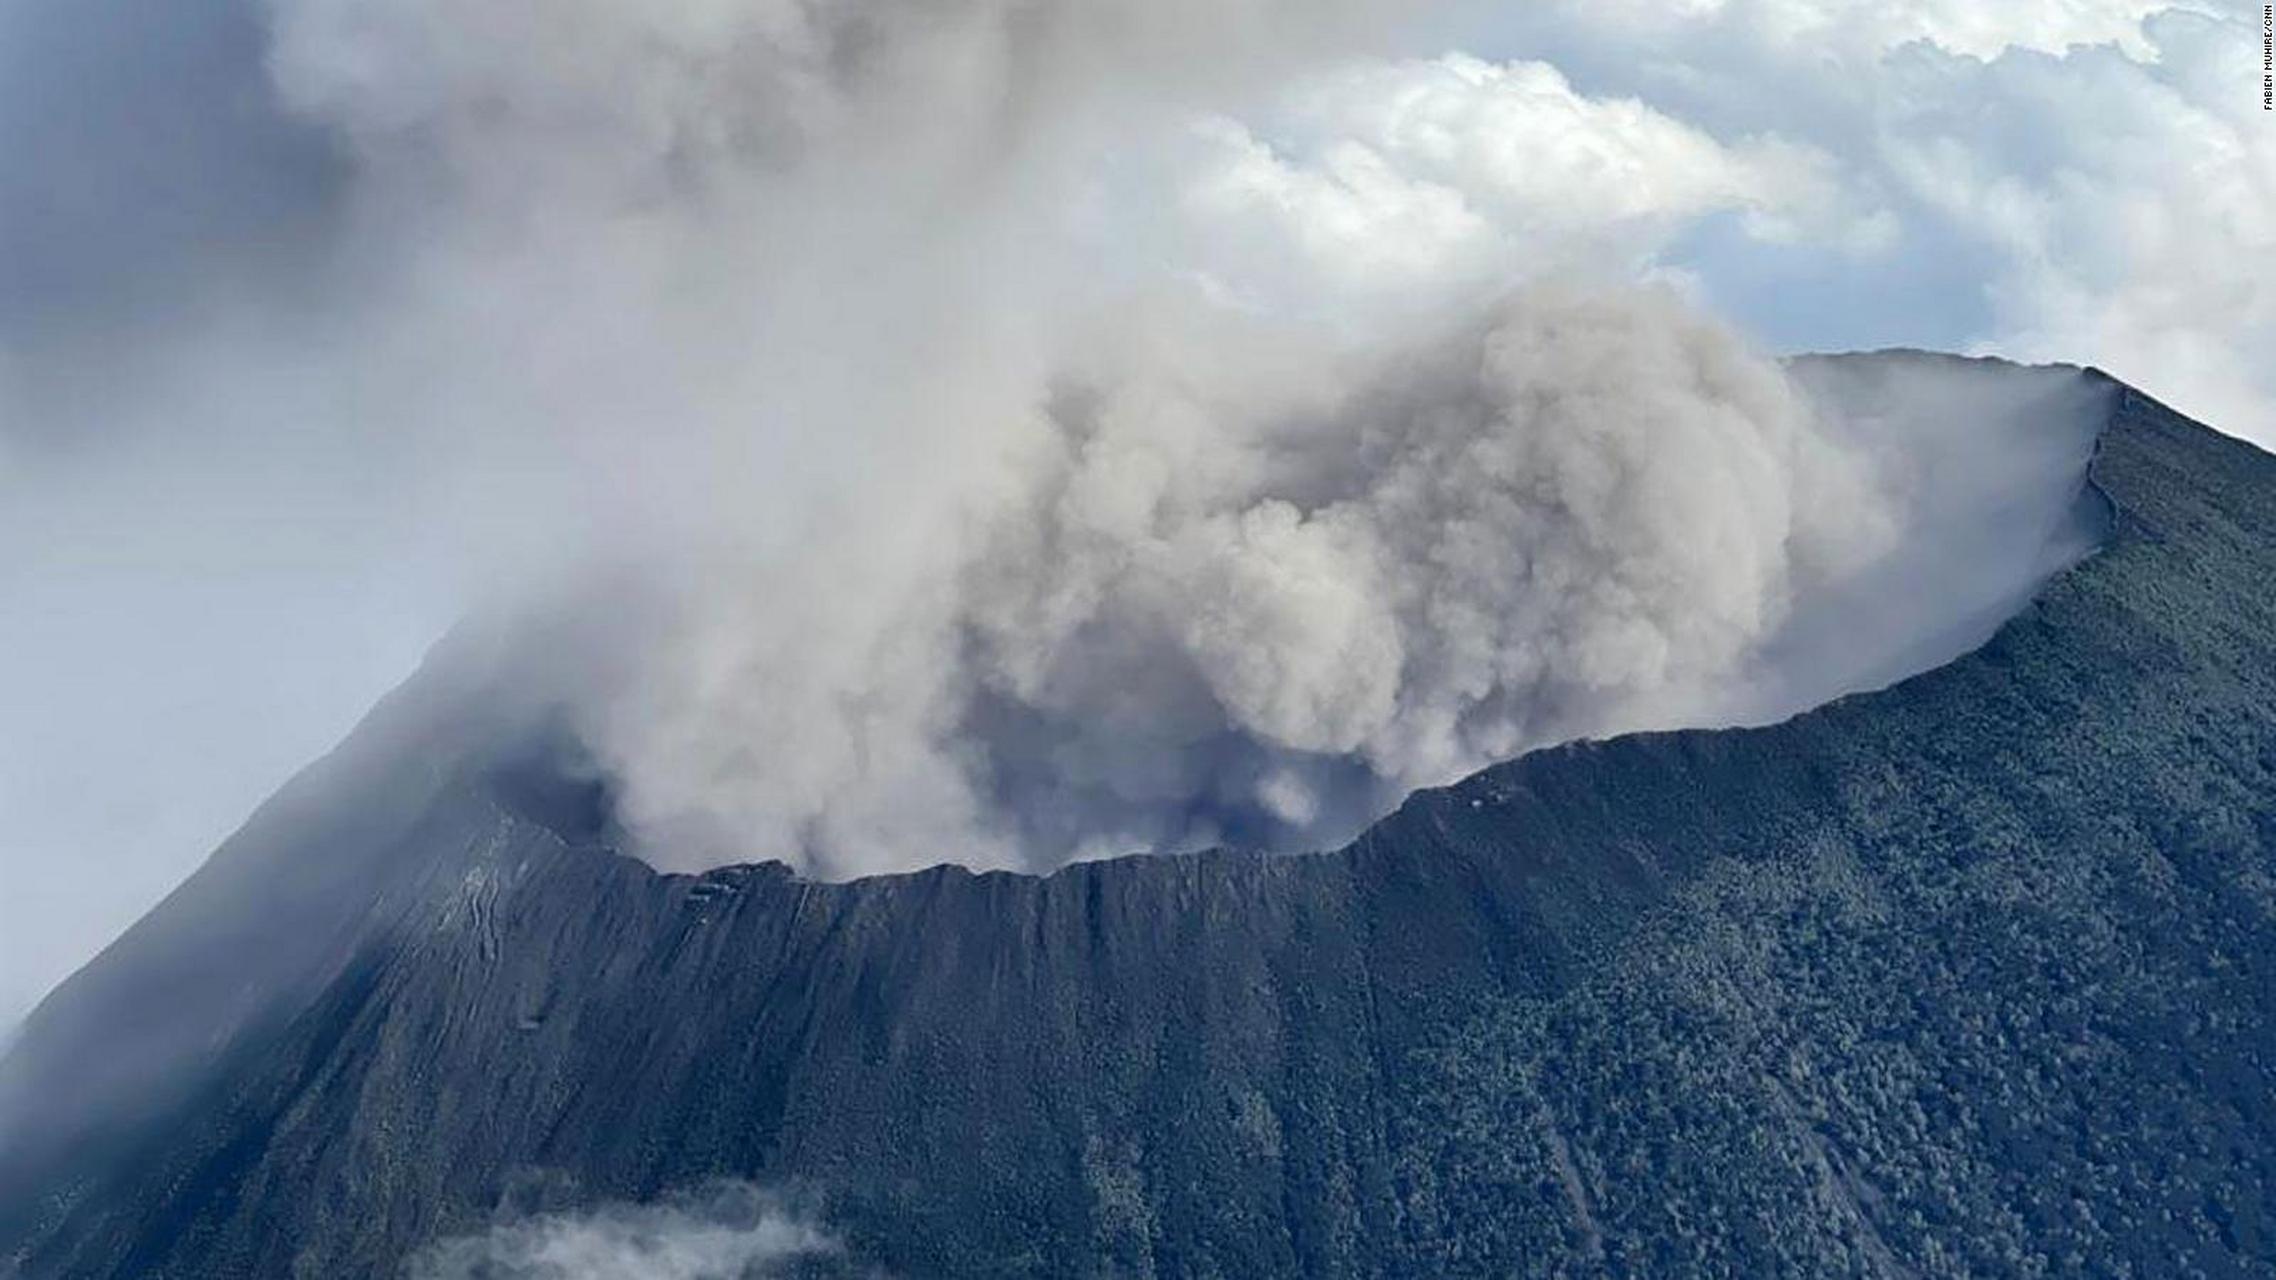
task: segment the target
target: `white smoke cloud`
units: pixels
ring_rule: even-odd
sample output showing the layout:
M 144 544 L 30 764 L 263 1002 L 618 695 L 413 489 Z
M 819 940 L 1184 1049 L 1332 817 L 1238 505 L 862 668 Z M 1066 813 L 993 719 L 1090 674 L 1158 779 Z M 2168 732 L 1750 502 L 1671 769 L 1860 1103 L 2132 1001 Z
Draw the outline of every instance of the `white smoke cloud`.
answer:
M 717 0 L 648 7 L 611 0 L 124 0 L 0 5 L 0 526 L 0 697 L 19 732 L 0 738 L 2 1017 L 146 905 L 469 603 L 551 619 L 532 650 L 584 661 L 569 693 L 660 862 L 788 855 L 828 874 L 942 859 L 1013 865 L 1206 838 L 1326 843 L 1398 795 L 1508 746 L 1615 728 L 1768 718 L 1955 653 L 2080 542 L 2061 522 L 2083 451 L 2079 384 L 1915 363 L 1887 388 L 1775 369 L 1714 333 L 1705 309 L 1786 350 L 1903 343 L 2100 363 L 2225 429 L 2276 440 L 2270 134 L 2258 109 L 2258 6 L 2099 0 L 1708 0 L 1501 5 L 1279 0 Z M 157 779 L 122 808 L 117 778 Z
M 658 631 L 637 642 L 639 676 L 602 711 L 594 736 L 626 779 L 635 824 L 659 832 L 652 856 L 700 861 L 758 850 L 836 873 L 884 870 L 944 856 L 985 865 L 1045 865 L 1083 854 L 1241 838 L 1288 844 L 1333 838 L 1402 792 L 1556 738 L 1648 721 L 1659 698 L 1713 684 L 1786 616 L 1793 591 L 1861 564 L 1892 535 L 1861 461 L 1831 436 L 1777 369 L 1662 295 L 1541 292 L 1521 295 L 1483 324 L 1375 357 L 1317 355 L 1298 401 L 1259 389 L 1247 364 L 1151 363 L 1117 340 L 1111 380 L 1086 384 L 1045 413 L 1028 462 L 956 526 L 923 529 L 897 547 L 824 529 L 795 556 L 752 562 L 683 596 Z
M 573 23 L 526 2 L 277 0 L 276 72 L 291 101 L 359 148 L 373 287 L 339 377 L 442 453 L 500 590 L 551 598 L 533 625 L 550 649 L 593 654 L 568 695 L 647 858 L 675 869 L 773 857 L 831 876 L 942 862 L 1042 869 L 1076 857 L 1227 842 L 1298 848 L 1343 838 L 1405 793 L 1542 743 L 1636 727 L 1790 714 L 1796 688 L 1751 676 L 1806 603 L 1886 562 L 1912 507 L 1875 443 L 1667 289 L 1628 285 L 1690 221 L 1728 212 L 1758 235 L 1876 243 L 1873 215 L 1830 184 L 1828 157 L 1769 137 L 1724 142 L 1631 100 L 1588 98 L 1548 66 L 1460 58 L 1353 63 L 1344 39 L 1391 40 L 1388 8 L 1355 2 L 1292 28 L 1276 5 L 714 3 L 659 12 L 593 0 Z M 2061 511 L 2070 481 L 2049 472 L 2034 502 Z
M 1782 349 L 1910 344 L 2099 363 L 2223 429 L 2276 441 L 2273 134 L 2259 108 L 2259 7 L 2230 0 L 1684 0 L 1679 4 L 914 0 L 376 0 L 23 0 L 0 8 L 0 612 L 0 698 L 17 733 L 1 736 L 0 1018 L 24 1004 L 158 895 L 287 770 L 333 737 L 469 602 L 601 601 L 535 648 L 601 652 L 575 698 L 662 861 L 789 854 L 822 871 L 950 858 L 1023 865 L 1154 840 L 1331 838 L 1437 767 L 1506 739 L 1771 716 L 1950 654 L 2078 541 L 2033 542 L 2061 511 L 2082 452 L 2060 376 L 2013 404 L 1992 377 L 1915 365 L 1894 388 L 1824 387 L 1809 366 L 1778 396 L 1574 372 L 1528 390 L 1486 369 L 1488 347 L 1623 314 L 1645 352 L 1681 347 L 1695 317 L 1618 291 L 1648 279 Z M 1711 518 L 1763 559 L 1707 572 L 1621 489 L 1567 509 L 1441 478 L 1396 489 L 1389 468 L 1495 451 L 1554 476 L 1675 475 L 1619 426 L 1662 398 L 1697 410 L 1670 456 L 1714 458 L 1695 496 L 1772 495 L 1760 519 Z M 1629 595 L 1548 589 L 1521 609 L 1498 577 L 1471 611 L 1444 605 L 1496 537 L 1531 538 L 1519 559 L 1606 571 Z M 1629 657 L 1582 681 L 1569 638 L 1596 629 L 1664 641 L 1585 647 Z M 1818 466 L 1865 483 L 1853 527 L 1817 509 Z M 1612 385 L 1600 417 L 1564 391 Z M 1616 538 L 1567 514 L 1642 521 Z M 1740 352 L 1738 387 L 1779 376 Z M 1791 465 L 1756 474 L 1798 429 Z
M 746 1184 L 731 1183 L 649 1204 L 614 1204 L 583 1213 L 537 1216 L 503 1224 L 483 1234 L 444 1241 L 421 1252 L 406 1264 L 411 1280 L 758 1280 L 787 1273 L 792 1264 L 841 1256 L 841 1246 L 815 1222 L 778 1197 Z

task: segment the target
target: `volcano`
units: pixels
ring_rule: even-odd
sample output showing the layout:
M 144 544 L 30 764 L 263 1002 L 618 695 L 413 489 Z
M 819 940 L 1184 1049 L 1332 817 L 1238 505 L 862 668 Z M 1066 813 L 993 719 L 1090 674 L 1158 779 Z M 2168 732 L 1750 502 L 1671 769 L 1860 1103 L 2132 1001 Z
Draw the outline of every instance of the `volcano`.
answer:
M 0 1268 L 28 1277 L 393 1276 L 448 1239 L 732 1181 L 797 1195 L 838 1245 L 796 1267 L 910 1275 L 2276 1274 L 2276 595 L 2276 460 L 2107 379 L 2109 412 L 2081 489 L 2100 514 L 2100 544 L 1958 660 L 1767 727 L 1643 734 L 1542 749 L 1410 799 L 1343 849 L 1291 857 L 1227 851 L 1082 863 L 1042 876 L 954 868 L 819 884 L 772 863 L 669 876 L 625 855 L 609 792 L 559 721 L 489 696 L 491 652 L 463 636 L 254 816 L 185 885 L 39 1007 L 0 1066 Z

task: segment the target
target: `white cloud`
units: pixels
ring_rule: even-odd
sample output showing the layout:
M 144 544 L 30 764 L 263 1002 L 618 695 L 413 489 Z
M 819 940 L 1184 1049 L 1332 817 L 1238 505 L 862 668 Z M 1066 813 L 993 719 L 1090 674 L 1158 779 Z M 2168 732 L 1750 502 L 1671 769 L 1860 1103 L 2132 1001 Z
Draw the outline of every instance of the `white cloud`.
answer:
M 2177 15 L 2151 24 L 2152 60 L 2138 60 L 2111 50 L 2079 50 L 2060 59 L 2013 55 L 1985 65 L 1919 54 L 1902 69 L 1903 106 L 1885 117 L 1883 156 L 1891 174 L 1959 234 L 1981 237 L 1999 250 L 1998 274 L 1987 282 L 1997 322 L 1981 344 L 2028 357 L 2098 362 L 2233 432 L 2276 446 L 2276 284 L 2276 133 L 2248 99 L 2258 72 L 2241 24 Z
M 1420 304 L 1441 307 L 1464 285 L 1493 288 L 1560 270 L 1622 275 L 1644 270 L 1669 240 L 1698 220 L 1717 213 L 1739 214 L 1752 234 L 1771 240 L 1803 235 L 1870 246 L 1882 229 L 1844 204 L 1830 156 L 1770 137 L 1725 143 L 1635 100 L 1582 95 L 1552 66 L 1538 62 L 1493 63 L 1452 54 L 1435 60 L 1359 64 L 1306 82 L 1255 128 L 1221 118 L 1201 129 L 1185 183 L 1190 227 L 1213 251 L 1206 269 L 1245 296 L 1259 290 L 1286 304 L 1289 280 L 1334 294 L 1311 303 L 1327 311 L 1361 297 L 1403 293 Z
M 1519 20 L 1514 37 L 1522 47 L 1550 49 L 1593 94 L 1632 93 L 1666 116 L 1724 141 L 1776 139 L 1833 162 L 1816 175 L 1882 234 L 1877 247 L 1802 224 L 1785 252 L 1706 248 L 1675 259 L 1709 296 L 1754 297 L 1749 316 L 1807 344 L 1810 331 L 1781 324 L 1782 313 L 1819 313 L 1818 298 L 1841 298 L 1867 313 L 1861 330 L 2036 359 L 2099 363 L 2236 434 L 2276 444 L 2276 366 L 2265 360 L 2276 330 L 2276 134 L 2259 106 L 2258 10 L 2123 2 L 2003 5 L 1728 2 L 1658 14 L 1621 6 L 1570 6 Z M 1943 296 L 1899 301 L 1909 278 L 1934 277 Z M 1937 310 L 1925 321 L 1906 314 L 1906 306 Z M 1756 282 L 1772 276 L 1781 283 L 1766 297 Z
M 839 1245 L 810 1220 L 776 1197 L 744 1184 L 725 1184 L 705 1191 L 641 1205 L 611 1205 L 581 1213 L 539 1216 L 505 1223 L 484 1234 L 439 1242 L 408 1262 L 411 1280 L 760 1280 L 785 1273 L 796 1262 L 839 1254 Z
M 1956 52 L 1988 60 L 2011 48 L 2059 53 L 2076 44 L 2115 44 L 2137 54 L 2143 52 L 2142 19 L 2171 7 L 2170 0 L 2009 0 L 1995 5 L 1969 0 L 1682 0 L 1672 4 L 1649 4 L 1634 0 L 1568 0 L 1558 7 L 1565 20 L 1635 29 L 1655 28 L 1678 40 L 1695 38 L 1702 28 L 1740 29 L 1773 45 L 1814 57 L 1876 55 L 1919 40 Z

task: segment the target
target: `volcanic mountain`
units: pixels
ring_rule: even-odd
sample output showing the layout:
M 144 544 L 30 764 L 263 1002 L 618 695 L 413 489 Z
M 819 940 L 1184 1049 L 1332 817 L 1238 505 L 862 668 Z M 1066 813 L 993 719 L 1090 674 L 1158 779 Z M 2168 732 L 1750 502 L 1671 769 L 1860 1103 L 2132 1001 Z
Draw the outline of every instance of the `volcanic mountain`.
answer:
M 608 795 L 557 722 L 486 700 L 483 656 L 448 646 L 335 753 L 289 784 L 179 890 L 39 1008 L 0 1067 L 0 1266 L 28 1277 L 390 1276 L 440 1241 L 537 1215 L 643 1202 L 728 1180 L 797 1195 L 840 1246 L 797 1266 L 910 1275 L 2276 1274 L 2276 592 L 2276 460 L 2109 382 L 2108 416 L 2082 487 L 2102 537 L 1973 652 L 1769 727 L 1646 734 L 1544 749 L 1411 799 L 1342 850 L 1294 857 L 1222 852 L 1077 864 L 1043 877 L 950 868 L 829 885 L 769 864 L 666 876 L 623 854 Z

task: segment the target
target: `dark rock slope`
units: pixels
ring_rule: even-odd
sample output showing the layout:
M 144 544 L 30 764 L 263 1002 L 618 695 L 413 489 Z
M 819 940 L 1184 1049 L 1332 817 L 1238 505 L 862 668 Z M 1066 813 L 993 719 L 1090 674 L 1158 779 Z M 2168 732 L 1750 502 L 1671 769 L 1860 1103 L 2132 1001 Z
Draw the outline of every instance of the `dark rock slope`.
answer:
M 2092 475 L 2113 514 L 2104 550 L 2054 581 L 1980 651 L 1923 676 L 1760 730 L 1645 735 L 1537 753 L 1412 800 L 1345 851 L 1295 859 L 1222 855 L 1085 864 L 1044 879 L 946 869 L 842 885 L 803 884 L 772 866 L 668 878 L 611 853 L 599 798 L 440 691 L 414 686 L 265 810 L 174 898 L 46 1003 L 0 1072 L 0 1256 L 29 1276 L 387 1276 L 422 1242 L 481 1229 L 502 1212 L 648 1198 L 724 1176 L 802 1189 L 857 1259 L 904 1275 L 1627 1274 L 2276 1274 L 2276 461 L 2118 387 Z

